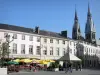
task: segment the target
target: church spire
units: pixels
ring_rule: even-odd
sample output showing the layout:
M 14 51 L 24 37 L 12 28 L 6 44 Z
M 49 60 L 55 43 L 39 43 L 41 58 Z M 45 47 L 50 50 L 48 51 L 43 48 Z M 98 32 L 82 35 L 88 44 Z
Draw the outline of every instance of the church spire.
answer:
M 88 2 L 88 7 L 87 20 L 85 30 L 85 37 L 87 41 L 92 43 L 96 43 L 96 39 L 95 34 L 95 32 L 96 34 L 94 25 L 91 14 L 90 9 L 89 3 Z
M 76 4 L 75 7 L 75 20 L 78 20 L 76 8 Z
M 88 1 L 88 17 L 91 17 L 90 6 Z
M 75 7 L 75 12 L 74 23 L 72 33 L 72 38 L 76 40 L 80 39 L 81 35 L 80 26 L 78 22 L 78 18 L 76 8 L 76 4 Z

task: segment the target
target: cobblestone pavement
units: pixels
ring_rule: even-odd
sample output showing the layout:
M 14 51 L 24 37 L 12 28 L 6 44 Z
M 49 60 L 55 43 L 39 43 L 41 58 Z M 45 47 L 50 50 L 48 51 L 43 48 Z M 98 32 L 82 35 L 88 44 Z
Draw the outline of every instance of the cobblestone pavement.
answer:
M 31 72 L 25 72 L 13 73 L 7 74 L 10 75 L 100 75 L 100 70 L 90 70 L 84 69 L 86 70 L 78 71 L 74 71 L 71 73 L 67 73 L 67 74 L 63 71 L 56 72 L 50 71 L 45 71 Z

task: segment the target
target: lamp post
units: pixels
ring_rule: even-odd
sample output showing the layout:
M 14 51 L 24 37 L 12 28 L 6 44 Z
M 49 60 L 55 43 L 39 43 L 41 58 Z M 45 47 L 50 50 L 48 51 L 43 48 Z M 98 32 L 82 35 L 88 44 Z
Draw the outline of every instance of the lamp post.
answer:
M 66 62 L 70 63 L 70 47 L 69 46 L 70 42 L 69 44 L 70 40 L 68 39 L 67 51 L 69 58 L 68 62 L 67 60 Z
M 78 56 L 78 52 L 79 46 L 79 40 L 76 44 L 76 51 L 77 49 L 76 53 L 77 51 L 76 56 Z
M 41 60 L 42 50 L 43 47 L 42 42 L 42 38 L 40 36 L 40 58 Z
M 11 37 L 8 33 L 5 37 L 6 39 L 7 46 L 8 58 L 9 60 L 9 46 L 10 48 L 9 44 L 14 40 L 14 36 L 13 35 L 11 41 L 10 38 Z

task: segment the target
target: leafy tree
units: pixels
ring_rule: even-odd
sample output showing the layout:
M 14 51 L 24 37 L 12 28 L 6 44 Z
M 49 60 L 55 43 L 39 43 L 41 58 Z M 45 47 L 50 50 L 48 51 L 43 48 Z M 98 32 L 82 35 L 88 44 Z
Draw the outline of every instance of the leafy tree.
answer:
M 0 52 L 1 62 L 2 66 L 0 67 L 4 67 L 3 66 L 5 58 L 9 55 L 9 51 L 8 48 L 9 50 L 8 43 L 4 42 L 0 44 Z

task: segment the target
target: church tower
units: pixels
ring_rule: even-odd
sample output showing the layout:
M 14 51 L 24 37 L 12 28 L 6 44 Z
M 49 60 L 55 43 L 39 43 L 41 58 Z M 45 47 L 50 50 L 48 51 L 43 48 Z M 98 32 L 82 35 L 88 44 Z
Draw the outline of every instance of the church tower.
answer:
M 92 18 L 92 16 L 90 10 L 89 3 L 88 5 L 88 11 L 87 16 L 87 20 L 85 28 L 85 37 L 86 41 L 92 43 L 92 44 L 96 44 L 96 34 L 95 36 L 96 33 L 94 25 Z
M 78 18 L 76 8 L 75 9 L 75 14 L 74 23 L 72 31 L 72 39 L 76 40 L 80 40 L 81 39 L 81 35 L 80 26 L 78 22 Z

